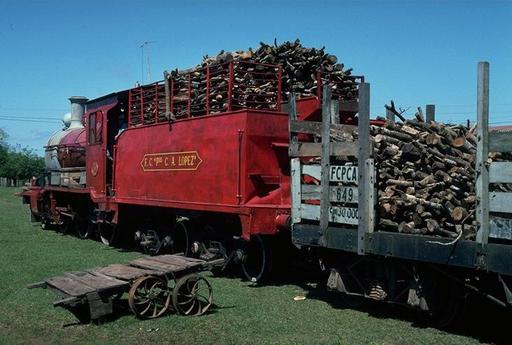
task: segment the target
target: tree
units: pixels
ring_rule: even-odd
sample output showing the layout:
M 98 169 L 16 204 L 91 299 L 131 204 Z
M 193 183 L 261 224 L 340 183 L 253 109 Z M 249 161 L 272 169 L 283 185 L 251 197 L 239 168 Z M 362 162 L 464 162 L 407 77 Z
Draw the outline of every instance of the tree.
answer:
M 5 177 L 16 182 L 19 180 L 25 180 L 29 179 L 33 176 L 41 175 L 44 171 L 44 159 L 36 155 L 33 150 L 26 148 L 17 150 L 8 146 L 6 142 L 7 136 L 6 132 L 0 128 L 0 176 Z

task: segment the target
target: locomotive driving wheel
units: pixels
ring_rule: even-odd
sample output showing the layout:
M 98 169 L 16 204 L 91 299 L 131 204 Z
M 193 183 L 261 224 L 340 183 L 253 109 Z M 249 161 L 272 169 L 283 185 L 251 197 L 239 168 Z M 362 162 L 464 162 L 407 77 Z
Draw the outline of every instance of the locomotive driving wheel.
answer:
M 158 317 L 165 313 L 169 306 L 171 297 L 171 294 L 167 286 L 167 282 L 161 278 L 153 276 L 143 276 L 134 281 L 129 291 L 128 300 L 131 311 L 139 318 L 150 319 Z
M 82 239 L 86 239 L 90 237 L 94 230 L 94 226 L 95 226 L 90 219 L 85 218 L 77 214 L 74 220 L 74 224 L 75 230 L 77 236 Z
M 172 294 L 173 306 L 177 313 L 184 315 L 201 315 L 208 311 L 212 304 L 213 299 L 212 288 L 208 281 L 204 278 L 197 274 L 193 273 L 180 278 L 177 282 Z
M 252 235 L 250 242 L 246 243 L 242 260 L 242 270 L 245 277 L 250 281 L 254 283 L 260 282 L 267 278 L 270 272 L 272 264 L 272 256 L 270 243 L 262 235 Z

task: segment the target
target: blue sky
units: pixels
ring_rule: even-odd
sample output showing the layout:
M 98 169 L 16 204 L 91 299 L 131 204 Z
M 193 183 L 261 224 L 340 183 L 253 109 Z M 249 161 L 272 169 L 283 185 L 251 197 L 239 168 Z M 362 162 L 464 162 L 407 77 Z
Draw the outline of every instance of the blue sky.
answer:
M 205 54 L 214 55 L 220 50 L 234 50 L 257 46 L 260 41 L 268 42 L 300 39 L 305 46 L 324 47 L 357 73 L 362 74 L 371 85 L 372 116 L 383 115 L 383 105 L 391 99 L 402 108 L 411 107 L 407 114 L 413 115 L 415 107 L 431 103 L 436 104 L 436 115 L 439 120 L 455 122 L 475 119 L 476 97 L 476 63 L 482 59 L 491 62 L 491 122 L 498 124 L 512 123 L 512 1 L 290 1 L 107 1 L 0 1 L 0 126 L 10 134 L 10 143 L 37 148 L 43 147 L 49 134 L 59 127 L 59 120 L 69 107 L 67 98 L 72 95 L 81 95 L 93 98 L 117 90 L 129 88 L 142 79 L 140 44 L 145 41 L 155 41 L 150 46 L 151 81 L 147 76 L 147 64 L 144 76 L 144 82 L 160 80 L 164 69 L 193 67 Z

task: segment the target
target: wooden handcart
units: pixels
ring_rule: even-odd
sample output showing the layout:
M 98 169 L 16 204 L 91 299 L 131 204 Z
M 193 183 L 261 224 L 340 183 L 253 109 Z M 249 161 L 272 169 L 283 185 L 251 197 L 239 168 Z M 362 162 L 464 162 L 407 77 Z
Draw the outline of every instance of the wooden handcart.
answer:
M 98 320 L 105 316 L 113 313 L 113 305 L 126 291 L 128 295 L 128 302 L 130 310 L 139 318 L 148 319 L 159 317 L 171 309 L 181 315 L 202 315 L 209 309 L 213 301 L 212 288 L 209 282 L 197 272 L 209 270 L 214 266 L 223 265 L 223 259 L 208 261 L 176 255 L 161 255 L 135 259 L 126 264 L 114 264 L 104 267 L 82 271 L 65 273 L 61 276 L 49 278 L 39 283 L 32 284 L 27 288 L 47 287 L 57 293 L 61 298 L 54 302 L 54 306 L 64 307 L 72 312 L 82 321 L 89 319 Z

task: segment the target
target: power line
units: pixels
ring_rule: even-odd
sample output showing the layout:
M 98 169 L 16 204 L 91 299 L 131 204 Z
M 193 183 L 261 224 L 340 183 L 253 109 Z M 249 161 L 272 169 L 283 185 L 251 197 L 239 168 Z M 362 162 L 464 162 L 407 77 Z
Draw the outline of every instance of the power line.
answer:
M 23 122 L 42 123 L 50 123 L 54 124 L 59 122 L 61 120 L 54 120 L 46 119 L 48 120 L 42 119 L 32 119 L 20 118 L 4 117 L 0 116 L 0 121 L 14 121 Z
M 60 120 L 63 119 L 59 117 L 41 116 L 34 116 L 36 115 L 30 116 L 21 115 L 5 114 L 0 114 L 0 117 L 18 118 L 27 119 L 35 119 L 54 120 Z
M 29 107 L 5 107 L 0 105 L 0 110 L 34 110 L 41 111 L 39 110 L 46 111 L 69 111 L 69 109 L 61 108 L 47 108 Z

